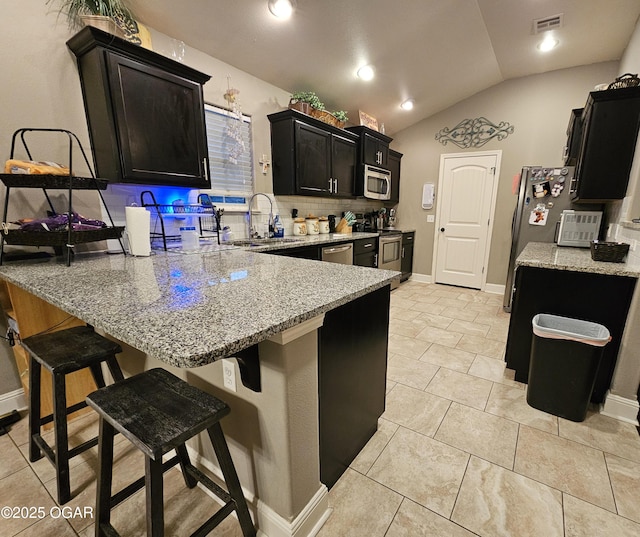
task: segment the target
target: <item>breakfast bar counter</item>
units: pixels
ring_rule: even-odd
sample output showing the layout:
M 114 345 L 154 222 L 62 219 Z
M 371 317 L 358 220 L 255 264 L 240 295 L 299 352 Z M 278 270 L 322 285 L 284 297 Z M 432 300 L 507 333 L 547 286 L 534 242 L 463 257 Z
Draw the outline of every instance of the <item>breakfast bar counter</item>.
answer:
M 261 535 L 273 537 L 312 535 L 328 516 L 327 479 L 321 480 L 323 427 L 345 414 L 341 398 L 350 398 L 350 415 L 360 399 L 366 400 L 365 417 L 355 421 L 369 423 L 354 436 L 353 445 L 361 447 L 375 430 L 378 416 L 383 412 L 390 284 L 398 272 L 278 256 L 248 250 L 223 248 L 194 254 L 163 252 L 144 258 L 103 254 L 78 255 L 69 268 L 58 260 L 16 262 L 0 266 L 0 278 L 75 317 L 124 344 L 119 360 L 126 377 L 152 367 L 164 367 L 192 384 L 225 400 L 233 411 L 222 423 L 239 476 Z M 230 388 L 225 383 L 221 358 L 242 356 L 249 349 L 257 359 L 259 382 Z M 187 445 L 197 463 L 214 475 L 219 471 L 214 459 L 197 439 Z M 331 384 L 335 373 L 360 375 L 360 382 Z M 379 312 L 377 325 L 367 315 L 373 309 Z M 375 382 L 368 382 L 367 375 L 376 374 Z

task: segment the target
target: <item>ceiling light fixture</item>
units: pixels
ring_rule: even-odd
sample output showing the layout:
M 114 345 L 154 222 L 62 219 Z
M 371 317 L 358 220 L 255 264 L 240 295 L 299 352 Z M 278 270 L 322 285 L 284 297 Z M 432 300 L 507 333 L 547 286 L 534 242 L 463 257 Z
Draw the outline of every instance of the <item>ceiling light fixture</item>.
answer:
M 552 34 L 547 34 L 543 41 L 540 42 L 537 46 L 538 50 L 542 52 L 546 52 L 550 51 L 556 47 L 560 42 L 551 35 Z
M 280 19 L 288 19 L 292 15 L 294 8 L 294 4 L 293 0 L 268 0 L 268 7 L 270 12 L 276 17 Z
M 372 80 L 374 77 L 374 71 L 373 69 L 370 65 L 366 65 L 361 67 L 357 70 L 357 76 L 363 80 L 368 81 Z
M 403 102 L 402 102 L 400 106 L 403 110 L 408 111 L 412 110 L 414 106 L 414 100 L 412 99 L 408 99 Z

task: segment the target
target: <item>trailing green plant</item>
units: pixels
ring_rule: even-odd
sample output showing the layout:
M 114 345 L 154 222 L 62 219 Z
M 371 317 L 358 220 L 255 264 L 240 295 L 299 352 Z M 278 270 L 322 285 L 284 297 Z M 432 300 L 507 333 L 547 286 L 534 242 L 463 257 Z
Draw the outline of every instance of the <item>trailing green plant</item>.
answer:
M 126 5 L 124 0 L 47 0 L 47 5 L 53 2 L 57 2 L 60 6 L 59 10 L 60 14 L 65 14 L 70 28 L 77 28 L 83 26 L 80 16 L 87 15 L 96 15 L 110 17 L 115 21 L 127 25 L 135 21 L 135 17 Z
M 324 111 L 326 106 L 322 103 L 318 97 L 315 92 L 307 91 L 308 92 L 301 91 L 303 92 L 296 92 L 291 95 L 291 100 L 293 103 L 300 102 L 307 103 L 313 108 L 317 110 Z
M 338 110 L 340 111 L 335 111 L 331 113 L 340 121 L 346 123 L 348 120 L 347 113 L 346 111 Z

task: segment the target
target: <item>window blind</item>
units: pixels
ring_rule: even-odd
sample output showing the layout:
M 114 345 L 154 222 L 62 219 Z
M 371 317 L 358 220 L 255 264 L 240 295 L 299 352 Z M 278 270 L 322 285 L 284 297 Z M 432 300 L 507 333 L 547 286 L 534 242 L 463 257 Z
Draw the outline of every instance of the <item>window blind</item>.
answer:
M 205 117 L 211 184 L 211 192 L 218 202 L 244 205 L 253 192 L 253 155 L 250 116 L 240 114 L 240 118 L 233 112 L 206 103 L 205 108 Z

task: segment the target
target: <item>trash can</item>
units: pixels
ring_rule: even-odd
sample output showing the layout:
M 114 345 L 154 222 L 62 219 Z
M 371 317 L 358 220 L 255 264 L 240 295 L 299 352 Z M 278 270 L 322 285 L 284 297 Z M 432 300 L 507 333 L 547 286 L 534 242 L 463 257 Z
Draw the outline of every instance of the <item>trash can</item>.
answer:
M 533 337 L 530 360 L 527 393 L 527 403 L 532 407 L 569 420 L 579 422 L 585 419 L 604 347 L 610 340 L 609 330 L 601 324 L 548 314 L 538 314 L 532 319 Z

